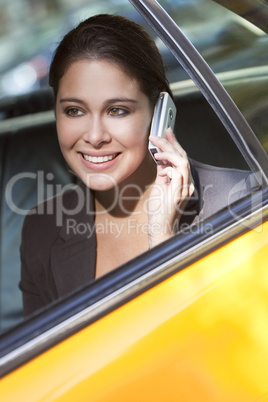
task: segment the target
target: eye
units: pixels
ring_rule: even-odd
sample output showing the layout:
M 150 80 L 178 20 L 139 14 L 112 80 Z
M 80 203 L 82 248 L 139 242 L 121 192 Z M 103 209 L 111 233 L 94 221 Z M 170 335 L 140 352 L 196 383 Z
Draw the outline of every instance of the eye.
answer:
M 126 110 L 121 108 L 115 107 L 114 107 L 109 110 L 109 114 L 112 116 L 120 116 L 127 115 L 129 112 Z
M 71 117 L 77 117 L 83 115 L 83 113 L 80 109 L 72 107 L 71 108 L 67 108 L 65 111 L 66 115 L 70 116 Z

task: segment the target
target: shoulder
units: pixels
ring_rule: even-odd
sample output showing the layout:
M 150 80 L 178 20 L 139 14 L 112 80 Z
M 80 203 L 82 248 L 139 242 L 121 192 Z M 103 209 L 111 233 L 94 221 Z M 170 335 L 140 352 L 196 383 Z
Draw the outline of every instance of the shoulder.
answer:
M 82 185 L 71 187 L 54 197 L 49 199 L 30 210 L 24 221 L 20 251 L 21 259 L 21 277 L 20 288 L 23 292 L 25 312 L 33 311 L 36 302 L 37 308 L 75 288 L 75 284 L 81 285 L 85 282 L 88 275 L 94 276 L 95 248 L 93 197 L 91 191 Z M 90 238 L 88 232 L 80 234 L 80 232 L 75 233 L 71 230 L 68 231 L 69 216 L 72 220 L 76 219 L 80 222 L 87 222 L 87 225 L 93 224 Z M 81 275 L 76 275 L 78 268 Z M 79 265 L 74 271 L 75 264 Z M 60 272 L 64 272 L 63 279 Z
M 243 170 L 228 168 L 217 167 L 191 160 L 191 165 L 198 177 L 200 190 L 202 194 L 203 202 L 203 217 L 205 217 L 212 214 L 220 209 L 229 205 L 235 201 L 247 195 L 256 190 L 259 186 L 254 174 L 249 170 Z
M 201 177 L 205 180 L 207 179 L 205 178 L 213 179 L 213 177 L 217 178 L 220 177 L 224 177 L 228 178 L 232 180 L 237 180 L 235 179 L 243 177 L 241 178 L 247 177 L 253 173 L 249 170 L 243 170 L 232 168 L 217 167 L 217 166 L 210 165 L 200 162 L 193 160 L 191 160 L 191 164 L 198 172 Z
M 191 166 L 195 169 L 198 174 L 199 179 L 201 185 L 206 186 L 212 185 L 217 187 L 217 189 L 224 187 L 225 189 L 235 184 L 239 184 L 245 189 L 252 190 L 258 188 L 258 183 L 256 179 L 254 174 L 249 170 L 241 170 L 232 168 L 228 168 L 218 167 L 191 160 Z
M 88 211 L 93 211 L 93 196 L 91 191 L 82 184 L 77 185 L 71 185 L 62 192 L 53 197 L 50 198 L 32 208 L 26 216 L 23 227 L 22 236 L 23 240 L 26 237 L 37 246 L 41 243 L 44 248 L 44 243 L 52 243 L 57 238 L 65 223 L 67 217 L 70 216 L 84 215 Z

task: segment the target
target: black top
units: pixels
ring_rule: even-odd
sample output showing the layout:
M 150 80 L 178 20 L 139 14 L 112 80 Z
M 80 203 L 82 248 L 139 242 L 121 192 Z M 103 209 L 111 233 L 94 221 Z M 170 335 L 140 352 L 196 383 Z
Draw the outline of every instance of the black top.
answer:
M 94 280 L 95 276 L 96 248 L 96 238 L 94 222 L 94 205 L 93 194 L 84 184 L 80 184 L 48 200 L 32 209 L 26 217 L 23 228 L 21 250 L 21 275 L 20 288 L 23 293 L 24 314 L 26 315 Z M 204 219 L 255 189 L 259 187 L 252 173 L 247 171 L 218 168 L 196 162 L 191 160 L 191 168 L 195 186 L 195 192 L 189 200 L 180 221 L 180 227 L 183 231 L 186 226 Z

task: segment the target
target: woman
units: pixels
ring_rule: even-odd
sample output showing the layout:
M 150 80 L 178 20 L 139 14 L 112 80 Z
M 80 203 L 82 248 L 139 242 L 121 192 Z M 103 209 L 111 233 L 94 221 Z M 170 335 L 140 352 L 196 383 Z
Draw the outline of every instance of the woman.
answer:
M 46 202 L 41 208 L 33 209 L 25 220 L 21 250 L 22 269 L 20 286 L 23 292 L 24 313 L 27 314 L 64 295 L 82 285 L 103 275 L 123 263 L 172 236 L 181 224 L 190 223 L 200 212 L 199 198 L 194 194 L 194 180 L 200 194 L 200 183 L 196 169 L 192 166 L 193 180 L 187 156 L 170 129 L 166 132 L 166 139 L 149 136 L 154 107 L 161 91 L 167 92 L 172 96 L 166 78 L 162 60 L 154 42 L 139 25 L 120 16 L 100 15 L 88 19 L 66 35 L 56 50 L 50 71 L 50 84 L 54 90 L 56 120 L 59 143 L 63 154 L 69 166 L 81 182 L 78 186 Z M 157 165 L 148 151 L 148 140 L 162 151 L 156 154 L 155 159 L 165 163 Z

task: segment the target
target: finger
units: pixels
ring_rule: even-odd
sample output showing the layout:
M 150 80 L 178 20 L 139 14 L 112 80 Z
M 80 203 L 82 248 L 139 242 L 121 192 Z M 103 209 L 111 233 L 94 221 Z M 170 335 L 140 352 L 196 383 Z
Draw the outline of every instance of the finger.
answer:
M 173 146 L 183 157 L 187 157 L 187 153 L 186 152 L 179 143 L 174 133 L 171 128 L 168 128 L 166 132 L 166 138 Z
M 169 180 L 167 182 L 172 185 L 172 186 L 174 190 L 181 189 L 185 184 L 189 184 L 188 181 L 188 172 L 186 171 L 182 172 L 182 171 L 177 169 L 170 166 L 159 172 L 159 176 L 161 177 L 165 177 Z
M 158 161 L 167 161 L 169 165 L 181 169 L 185 169 L 190 170 L 190 164 L 188 159 L 186 158 L 185 158 L 178 153 L 173 151 L 174 152 L 159 152 L 154 155 L 155 159 Z
M 170 128 L 167 131 L 167 138 L 164 138 L 156 136 L 150 136 L 149 138 L 150 142 L 158 148 L 163 152 L 174 152 L 185 158 L 187 158 L 187 154 L 178 142 L 174 134 Z
M 152 135 L 149 137 L 149 141 L 158 148 L 162 151 L 170 151 L 175 150 L 174 146 L 165 138 Z
M 183 182 L 185 183 L 189 183 L 190 181 L 190 166 L 188 160 L 186 160 L 182 158 L 178 161 L 179 157 L 174 157 L 174 155 L 172 154 L 169 159 L 171 163 L 171 164 L 161 170 L 159 168 L 159 174 L 162 175 L 166 174 L 166 172 L 174 172 L 171 174 L 181 175 L 183 178 Z M 172 158 L 174 158 L 174 162 L 176 165 L 172 163 Z
M 189 188 L 189 192 L 190 196 L 192 196 L 194 192 L 195 188 L 193 181 L 191 182 L 190 183 Z
M 193 194 L 194 190 L 194 184 L 191 173 L 188 169 L 185 170 L 173 168 L 170 166 L 161 170 L 161 172 L 159 169 L 158 175 L 161 177 L 166 177 L 167 180 L 165 182 L 172 186 L 172 192 L 176 195 L 177 199 L 181 199 L 188 197 L 188 198 Z

